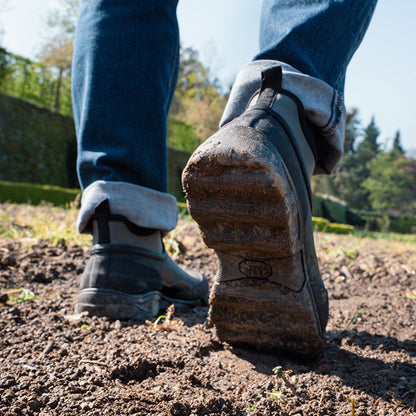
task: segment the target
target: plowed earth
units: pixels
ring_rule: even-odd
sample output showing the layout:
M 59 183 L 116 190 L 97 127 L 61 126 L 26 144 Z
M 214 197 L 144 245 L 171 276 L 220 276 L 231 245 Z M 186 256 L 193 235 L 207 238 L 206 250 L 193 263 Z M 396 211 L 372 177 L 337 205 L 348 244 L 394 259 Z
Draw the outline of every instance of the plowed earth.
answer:
M 327 345 L 322 355 L 315 361 L 305 362 L 292 357 L 264 354 L 231 347 L 218 341 L 214 330 L 206 321 L 208 306 L 200 305 L 191 310 L 177 310 L 168 322 L 162 318 L 156 323 L 113 321 L 102 318 L 74 315 L 73 308 L 79 278 L 88 256 L 86 249 L 61 242 L 55 246 L 44 240 L 0 240 L 0 352 L 0 415 L 301 415 L 416 415 L 416 247 L 387 241 L 317 234 L 317 249 L 323 277 L 330 296 L 330 317 L 327 329 Z M 212 283 L 216 269 L 216 258 L 212 251 L 204 246 L 193 223 L 183 221 L 175 236 L 180 252 L 175 255 L 178 262 L 203 271 Z M 36 296 L 26 293 L 26 299 L 15 299 L 24 294 L 19 288 L 29 288 Z M 277 365 L 282 367 L 284 377 L 278 377 L 272 371 Z

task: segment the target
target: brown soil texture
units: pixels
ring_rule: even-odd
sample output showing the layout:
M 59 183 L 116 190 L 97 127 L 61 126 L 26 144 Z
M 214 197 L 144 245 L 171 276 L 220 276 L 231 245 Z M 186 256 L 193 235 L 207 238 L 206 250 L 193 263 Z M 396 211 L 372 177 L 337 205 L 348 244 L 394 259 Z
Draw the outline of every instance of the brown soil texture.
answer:
M 0 365 L 0 415 L 246 415 L 416 415 L 416 290 L 416 247 L 387 241 L 323 234 L 316 234 L 317 250 L 323 277 L 329 291 L 330 309 L 326 348 L 316 360 L 303 361 L 298 358 L 233 348 L 218 341 L 214 329 L 206 322 L 208 307 L 201 305 L 189 310 L 176 310 L 174 318 L 167 322 L 162 319 L 156 324 L 74 315 L 73 308 L 79 278 L 88 256 L 88 250 L 61 242 L 53 247 L 47 240 L 28 243 L 11 240 L 0 240 Z M 175 236 L 180 252 L 175 255 L 177 261 L 202 271 L 213 281 L 216 269 L 215 254 L 203 245 L 193 223 L 184 222 Z M 39 298 L 18 303 L 12 298 L 20 294 L 11 290 L 28 287 Z M 284 377 L 279 377 L 272 372 L 277 365 L 282 367 Z

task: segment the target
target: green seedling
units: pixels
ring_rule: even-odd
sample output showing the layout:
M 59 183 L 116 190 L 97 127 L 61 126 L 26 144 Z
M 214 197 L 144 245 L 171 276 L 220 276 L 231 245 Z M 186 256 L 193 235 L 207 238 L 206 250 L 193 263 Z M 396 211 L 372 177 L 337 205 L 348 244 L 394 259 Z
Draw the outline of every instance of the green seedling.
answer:
M 154 321 L 153 326 L 155 329 L 161 321 L 162 319 L 166 320 L 166 315 L 162 315 L 160 316 Z
M 412 290 L 414 291 L 409 291 L 405 293 L 404 294 L 405 297 L 411 300 L 416 300 L 416 290 Z
M 250 416 L 252 411 L 254 411 L 256 408 L 256 406 L 254 405 L 250 407 L 247 407 L 245 408 L 245 412 L 247 416 Z
M 82 326 L 81 324 L 81 329 L 87 329 L 89 326 L 90 325 L 84 324 Z
M 344 248 L 345 247 L 340 247 L 338 250 L 342 255 L 343 253 L 348 260 L 353 260 L 357 258 L 358 256 L 358 252 L 352 249 Z
M 277 366 L 272 370 L 275 375 L 283 380 L 285 384 L 292 392 L 295 396 L 298 396 L 298 394 L 295 389 L 292 383 L 289 382 L 283 371 L 282 366 Z
M 358 403 L 355 402 L 353 398 L 347 398 L 347 400 L 350 404 L 351 402 L 351 416 L 355 416 L 355 409 L 359 407 Z
M 173 304 L 168 307 L 166 311 L 166 315 L 162 315 L 157 318 L 153 323 L 150 321 L 146 321 L 146 324 L 153 327 L 154 329 L 159 330 L 171 331 L 178 330 L 182 327 L 183 322 L 179 319 L 174 317 L 174 306 Z M 163 319 L 163 323 L 161 322 Z
M 345 316 L 346 319 L 348 319 L 348 321 L 344 329 L 337 331 L 338 334 L 341 334 L 346 332 L 350 330 L 351 325 L 355 323 L 359 318 L 363 317 L 366 313 L 367 312 L 358 312 L 358 308 L 349 320 L 348 317 L 348 315 Z
M 280 402 L 284 403 L 285 401 L 283 396 L 284 396 L 283 392 L 279 389 L 278 391 L 268 392 L 266 393 L 269 394 L 276 402 Z
M 182 227 L 178 227 L 176 228 L 168 234 L 168 236 L 164 238 L 165 247 L 167 252 L 172 256 L 177 254 L 178 256 L 180 253 L 180 249 L 179 244 L 176 238 L 182 231 L 183 229 L 183 225 Z
M 7 300 L 11 303 L 16 304 L 26 302 L 31 302 L 40 299 L 40 298 L 33 293 L 33 292 L 28 289 L 24 288 L 19 288 L 21 289 L 16 289 L 5 293 L 9 296 Z M 18 296 L 10 296 L 12 294 L 17 294 L 20 293 Z
M 172 255 L 179 254 L 180 252 L 179 245 L 175 238 L 173 237 L 168 237 L 163 241 L 165 241 L 165 245 L 166 249 L 167 252 Z

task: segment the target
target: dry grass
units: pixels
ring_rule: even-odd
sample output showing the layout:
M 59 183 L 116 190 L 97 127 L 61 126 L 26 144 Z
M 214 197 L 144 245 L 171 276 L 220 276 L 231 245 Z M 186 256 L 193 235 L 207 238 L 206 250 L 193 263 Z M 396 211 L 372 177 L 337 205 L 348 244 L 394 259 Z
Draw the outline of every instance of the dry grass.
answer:
M 77 208 L 71 206 L 66 209 L 54 207 L 48 204 L 37 206 L 33 206 L 26 204 L 0 204 L 0 237 L 5 238 L 18 239 L 24 242 L 30 243 L 32 239 L 48 239 L 54 245 L 62 239 L 69 243 L 87 247 L 91 245 L 91 236 L 79 234 L 76 230 L 76 220 L 79 212 Z
M 76 230 L 76 222 L 79 211 L 75 206 L 70 206 L 65 209 L 54 207 L 49 204 L 34 206 L 23 204 L 8 204 L 0 204 L 0 238 L 7 238 L 18 239 L 24 242 L 29 242 L 33 239 L 49 239 L 53 245 L 63 239 L 68 243 L 77 244 L 83 247 L 89 247 L 91 243 L 91 236 L 79 234 Z M 356 235 L 342 235 L 319 233 L 314 233 L 317 246 L 327 247 L 328 245 L 344 252 L 347 257 L 351 257 L 362 248 L 370 244 L 375 248 L 387 249 L 397 253 L 416 253 L 416 235 L 409 235 L 372 233 L 371 237 Z M 175 254 L 175 247 L 171 247 L 176 243 L 175 237 L 180 234 L 183 228 L 183 222 L 180 222 L 177 228 L 165 238 L 165 243 L 170 250 L 171 254 Z M 412 261 L 416 261 L 415 255 Z

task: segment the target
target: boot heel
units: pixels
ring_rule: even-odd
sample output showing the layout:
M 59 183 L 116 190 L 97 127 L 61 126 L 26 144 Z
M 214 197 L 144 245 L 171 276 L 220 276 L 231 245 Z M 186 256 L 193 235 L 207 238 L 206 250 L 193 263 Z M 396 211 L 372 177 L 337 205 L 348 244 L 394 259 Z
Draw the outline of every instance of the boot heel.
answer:
M 225 256 L 219 253 L 219 265 L 220 269 L 217 281 L 211 291 L 209 320 L 216 326 L 217 336 L 222 340 L 234 345 L 248 346 L 263 350 L 286 350 L 310 357 L 322 349 L 324 345 L 324 340 L 319 322 L 309 282 L 305 277 L 301 278 L 305 283 L 300 289 L 296 291 L 269 280 L 273 269 L 268 260 L 243 260 L 239 257 Z M 242 264 L 249 265 L 252 272 L 241 278 L 241 273 L 235 280 L 231 280 L 231 276 L 238 276 L 230 271 L 237 268 L 241 269 Z M 278 280 L 275 272 L 273 276 L 274 280 Z

